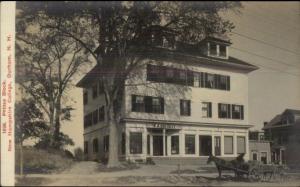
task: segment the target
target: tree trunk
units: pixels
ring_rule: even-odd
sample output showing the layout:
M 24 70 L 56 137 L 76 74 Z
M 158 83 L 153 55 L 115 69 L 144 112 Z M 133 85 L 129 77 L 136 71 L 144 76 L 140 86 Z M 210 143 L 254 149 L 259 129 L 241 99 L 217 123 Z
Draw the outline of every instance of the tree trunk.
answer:
M 23 142 L 21 141 L 19 145 L 20 147 L 20 176 L 23 177 Z
M 59 136 L 60 132 L 60 123 L 61 107 L 61 100 L 59 97 L 56 102 L 57 102 L 55 108 L 56 113 L 55 116 L 54 132 L 53 136 L 54 138 L 54 142 L 55 146 L 54 147 L 58 149 L 59 148 L 60 148 Z
M 119 167 L 120 166 L 119 157 L 119 143 L 118 138 L 119 140 L 118 125 L 117 121 L 115 118 L 113 107 L 109 107 L 108 111 L 107 112 L 108 119 L 107 123 L 109 124 L 109 152 L 107 168 Z

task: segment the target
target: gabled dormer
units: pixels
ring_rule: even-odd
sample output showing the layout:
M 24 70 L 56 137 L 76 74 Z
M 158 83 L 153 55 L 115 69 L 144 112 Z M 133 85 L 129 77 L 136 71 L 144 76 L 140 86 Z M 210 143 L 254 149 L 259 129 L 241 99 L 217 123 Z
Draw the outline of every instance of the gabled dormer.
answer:
M 199 46 L 201 53 L 210 57 L 220 58 L 224 59 L 228 59 L 229 55 L 229 50 L 228 50 L 231 43 L 226 37 L 222 36 L 223 37 L 217 36 L 208 36 L 200 42 L 199 41 Z
M 159 26 L 153 26 L 149 28 L 150 40 L 149 40 L 152 46 L 169 49 L 174 50 L 176 49 L 176 32 L 170 29 Z

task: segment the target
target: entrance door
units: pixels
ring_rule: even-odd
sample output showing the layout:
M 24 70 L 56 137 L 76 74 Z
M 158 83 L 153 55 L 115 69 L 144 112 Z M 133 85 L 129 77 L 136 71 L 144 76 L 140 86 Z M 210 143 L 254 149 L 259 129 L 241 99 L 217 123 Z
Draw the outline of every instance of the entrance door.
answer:
M 153 138 L 153 156 L 163 156 L 163 136 L 159 135 L 154 135 Z
M 211 136 L 206 136 L 208 135 L 204 136 L 200 135 L 199 138 L 199 147 L 200 145 L 199 150 L 200 150 L 199 152 L 200 156 L 209 156 L 212 152 L 212 140 Z

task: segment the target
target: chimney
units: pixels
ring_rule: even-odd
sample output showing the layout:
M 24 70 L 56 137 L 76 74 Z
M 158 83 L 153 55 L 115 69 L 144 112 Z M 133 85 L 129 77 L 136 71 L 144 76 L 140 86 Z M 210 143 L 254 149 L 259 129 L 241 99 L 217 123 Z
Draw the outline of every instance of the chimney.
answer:
M 262 124 L 265 126 L 269 123 L 266 121 Z

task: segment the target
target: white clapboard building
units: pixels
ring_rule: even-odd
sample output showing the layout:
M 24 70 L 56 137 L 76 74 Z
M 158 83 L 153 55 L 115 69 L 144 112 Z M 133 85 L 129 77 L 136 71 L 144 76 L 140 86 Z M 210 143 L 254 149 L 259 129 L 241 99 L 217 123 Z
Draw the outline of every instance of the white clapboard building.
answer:
M 178 43 L 171 33 L 159 36 L 152 32 L 151 39 L 154 46 L 143 62 L 139 70 L 135 71 L 127 81 L 128 85 L 125 90 L 122 123 L 120 127 L 120 149 L 119 156 L 128 160 L 143 161 L 149 158 L 182 158 L 188 157 L 205 159 L 211 154 L 222 157 L 231 158 L 245 152 L 245 159 L 249 159 L 249 149 L 248 130 L 251 126 L 248 117 L 248 73 L 259 68 L 241 60 L 232 57 L 228 54 L 231 42 L 223 37 L 211 36 L 206 38 L 199 43 L 191 44 Z M 102 71 L 96 66 L 76 85 L 83 88 L 84 102 L 84 142 L 86 158 L 90 160 L 98 160 L 107 157 L 109 148 L 109 136 L 108 127 L 105 123 L 105 101 L 97 73 Z

